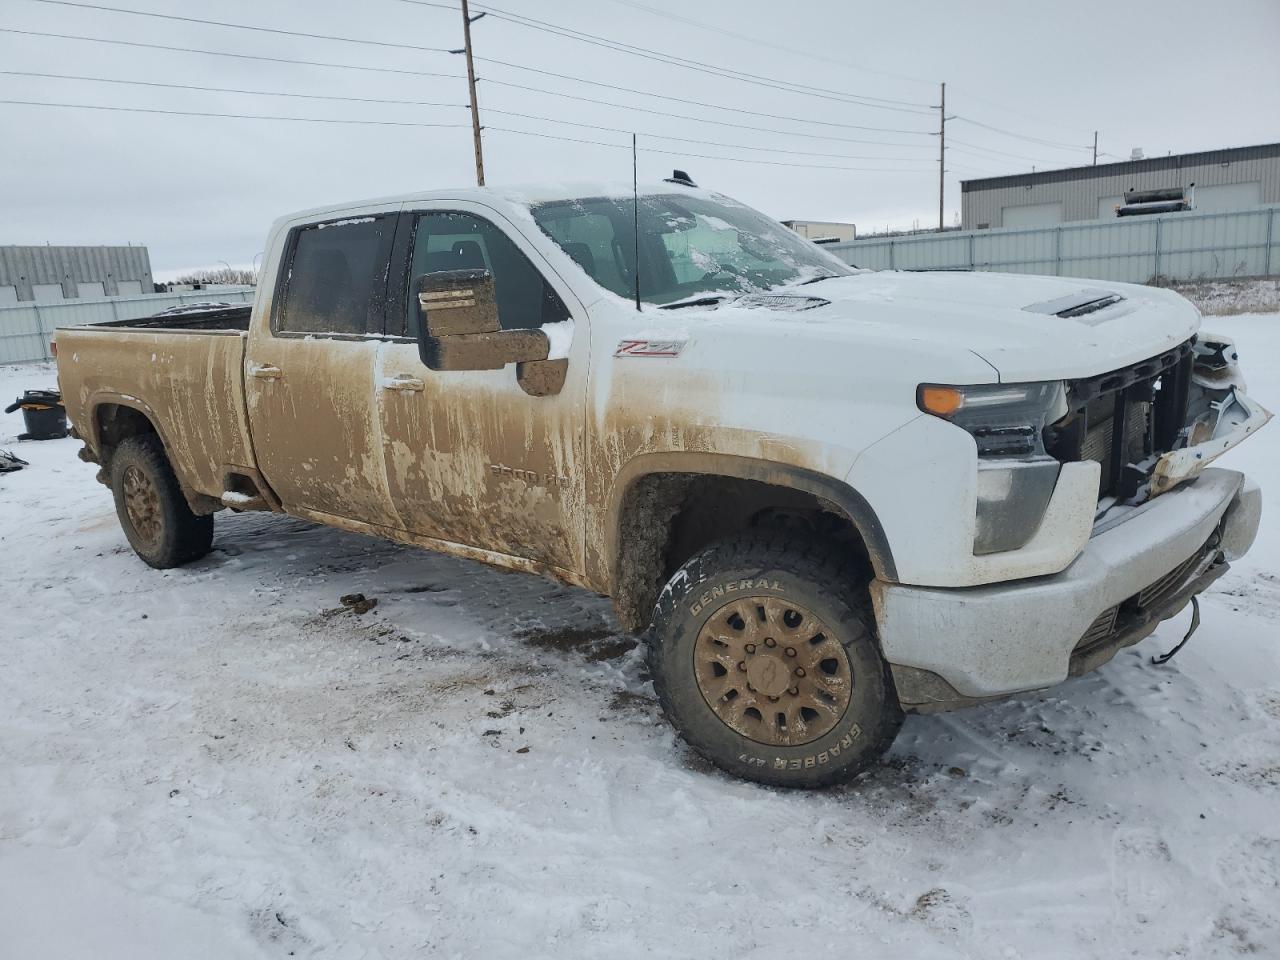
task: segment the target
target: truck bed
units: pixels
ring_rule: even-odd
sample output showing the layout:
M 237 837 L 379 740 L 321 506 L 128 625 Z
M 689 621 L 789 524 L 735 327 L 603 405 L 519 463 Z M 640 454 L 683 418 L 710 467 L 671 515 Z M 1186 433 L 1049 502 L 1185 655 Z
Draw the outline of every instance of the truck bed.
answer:
M 253 304 L 211 304 L 195 304 L 166 311 L 147 317 L 103 322 L 92 326 L 120 328 L 157 330 L 220 331 L 238 331 L 247 332 Z
M 56 336 L 59 361 L 59 381 L 70 422 L 95 455 L 102 456 L 103 435 L 122 407 L 139 412 L 149 420 L 168 448 L 172 464 L 186 492 L 220 499 L 228 474 L 254 466 L 245 406 L 243 362 L 251 305 L 210 304 L 206 307 L 165 312 L 150 317 L 58 329 Z

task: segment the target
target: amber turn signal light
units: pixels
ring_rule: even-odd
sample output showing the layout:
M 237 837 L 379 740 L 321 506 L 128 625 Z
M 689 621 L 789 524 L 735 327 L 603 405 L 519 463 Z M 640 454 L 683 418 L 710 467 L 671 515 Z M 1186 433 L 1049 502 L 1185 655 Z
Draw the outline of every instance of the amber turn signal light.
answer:
M 964 395 L 961 389 L 951 386 L 929 385 L 921 385 L 918 389 L 918 405 L 921 410 L 939 417 L 949 418 L 962 408 L 964 400 Z

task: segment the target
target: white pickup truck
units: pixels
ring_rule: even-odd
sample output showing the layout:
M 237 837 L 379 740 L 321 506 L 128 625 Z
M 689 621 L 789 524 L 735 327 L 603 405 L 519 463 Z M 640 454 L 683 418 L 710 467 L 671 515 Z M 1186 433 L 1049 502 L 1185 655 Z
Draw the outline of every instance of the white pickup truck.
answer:
M 1048 687 L 1101 664 L 1172 616 L 1250 547 L 1260 521 L 1261 491 L 1240 474 L 1207 465 L 1270 419 L 1246 394 L 1231 343 L 1202 333 L 1196 308 L 1167 290 L 1086 280 L 983 274 L 872 273 L 851 267 L 757 212 L 679 177 L 639 190 L 594 185 L 438 191 L 314 210 L 277 220 L 268 239 L 263 279 L 254 305 L 59 331 L 59 378 L 72 424 L 113 491 L 123 529 L 142 559 L 158 568 L 192 561 L 210 549 L 217 510 L 270 510 L 561 579 L 611 596 L 625 629 L 645 632 L 654 687 L 668 716 L 693 748 L 729 772 L 774 785 L 815 786 L 848 780 L 891 744 L 905 711 L 943 710 Z

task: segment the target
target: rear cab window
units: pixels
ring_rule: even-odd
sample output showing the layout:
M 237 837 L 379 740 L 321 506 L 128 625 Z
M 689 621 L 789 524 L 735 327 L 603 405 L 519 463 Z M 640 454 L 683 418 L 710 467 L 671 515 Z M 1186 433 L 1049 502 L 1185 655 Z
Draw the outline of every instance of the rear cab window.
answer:
M 295 228 L 290 241 L 289 259 L 273 328 L 279 333 L 358 336 L 382 335 L 388 266 L 396 222 L 396 215 L 374 215 L 329 221 Z

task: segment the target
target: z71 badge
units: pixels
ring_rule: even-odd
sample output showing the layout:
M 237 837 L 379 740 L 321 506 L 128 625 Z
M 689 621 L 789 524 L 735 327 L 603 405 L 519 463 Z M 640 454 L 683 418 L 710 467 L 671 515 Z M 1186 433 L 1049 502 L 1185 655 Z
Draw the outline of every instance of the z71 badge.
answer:
M 688 341 L 682 340 L 667 340 L 627 339 L 620 341 L 613 355 L 615 357 L 639 357 L 672 358 L 679 356 Z

